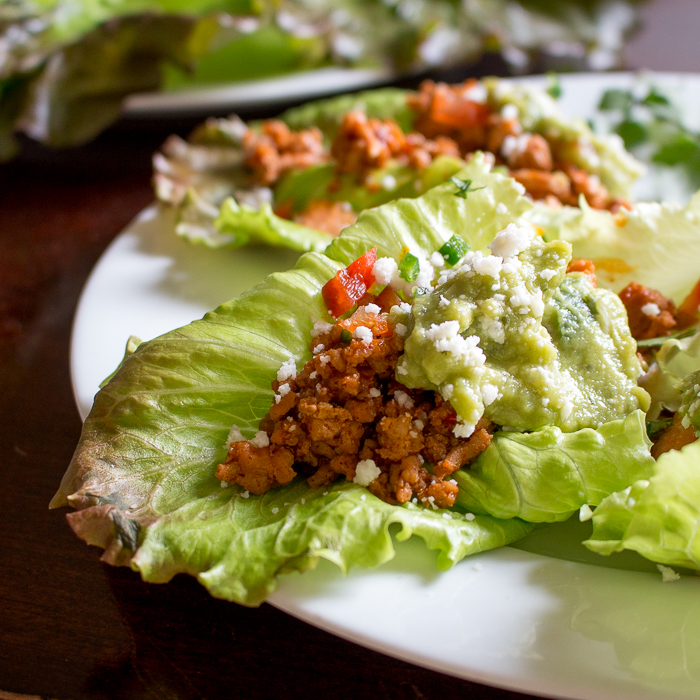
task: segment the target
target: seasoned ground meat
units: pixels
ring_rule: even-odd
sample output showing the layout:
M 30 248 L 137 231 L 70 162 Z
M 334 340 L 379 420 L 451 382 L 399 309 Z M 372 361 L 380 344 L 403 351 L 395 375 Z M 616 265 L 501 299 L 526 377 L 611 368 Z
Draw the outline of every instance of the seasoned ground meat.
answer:
M 389 503 L 404 503 L 414 498 L 427 505 L 443 508 L 454 505 L 458 490 L 456 482 L 448 478 L 454 471 L 471 462 L 489 445 L 494 426 L 483 419 L 469 438 L 456 438 L 452 432 L 457 420 L 453 408 L 437 392 L 409 389 L 394 380 L 397 361 L 403 350 L 403 340 L 374 306 L 361 306 L 349 319 L 339 321 L 312 340 L 313 357 L 295 377 L 282 372 L 272 385 L 276 393 L 275 402 L 259 427 L 269 438 L 269 445 L 256 447 L 250 441 L 232 442 L 225 463 L 218 467 L 217 477 L 258 493 L 286 482 L 297 472 L 306 476 L 312 487 L 328 485 L 341 476 L 367 486 L 371 492 Z M 268 472 L 259 473 L 267 462 Z
M 679 450 L 686 445 L 692 443 L 697 439 L 693 426 L 686 427 L 682 427 L 680 414 L 676 413 L 672 424 L 664 430 L 654 439 L 654 443 L 651 449 L 651 453 L 654 458 L 658 459 L 660 455 L 671 450 Z
M 457 144 L 451 139 L 441 135 L 432 141 L 416 131 L 405 135 L 398 123 L 390 119 L 382 120 L 368 118 L 363 112 L 351 112 L 346 114 L 331 147 L 331 154 L 336 163 L 336 170 L 340 173 L 355 174 L 361 180 L 368 171 L 385 166 L 392 159 L 396 159 L 420 170 L 428 166 L 436 158 L 441 155 L 461 156 Z
M 294 221 L 308 227 L 326 232 L 336 236 L 345 228 L 355 223 L 357 215 L 349 204 L 321 199 L 311 201 L 305 210 L 293 216 Z
M 631 282 L 619 295 L 627 311 L 631 334 L 637 340 L 666 336 L 675 330 L 677 326 L 677 311 L 673 302 L 658 292 L 635 282 Z
M 579 195 L 583 195 L 592 208 L 617 210 L 622 206 L 629 207 L 628 203 L 611 197 L 596 175 L 590 175 L 557 157 L 562 145 L 555 141 L 548 141 L 543 135 L 524 132 L 517 118 L 506 113 L 496 113 L 474 97 L 479 84 L 472 79 L 456 86 L 424 80 L 418 93 L 408 98 L 408 103 L 416 113 L 414 125 L 416 130 L 431 140 L 447 136 L 459 146 L 462 157 L 466 158 L 477 149 L 495 154 L 497 165 L 507 165 L 512 177 L 522 184 L 533 199 L 577 206 Z
M 322 132 L 315 127 L 294 132 L 281 120 L 270 119 L 263 122 L 260 133 L 250 128 L 244 138 L 244 146 L 246 154 L 245 165 L 252 171 L 254 183 L 268 186 L 273 185 L 283 175 L 293 169 L 309 167 L 328 160 L 328 155 L 324 148 Z
M 561 143 L 536 133 L 526 133 L 512 109 L 496 113 L 477 94 L 481 86 L 473 79 L 457 85 L 425 81 L 418 92 L 408 96 L 407 101 L 415 113 L 414 130 L 406 134 L 393 119 L 368 118 L 362 111 L 352 111 L 346 114 L 329 149 L 324 145 L 321 132 L 315 128 L 292 132 L 281 120 L 264 121 L 261 130 L 249 130 L 245 137 L 246 165 L 252 172 L 254 182 L 267 186 L 273 185 L 288 171 L 332 160 L 339 175 L 355 175 L 358 182 L 363 182 L 371 171 L 384 167 L 393 159 L 418 170 L 426 169 L 437 156 L 448 155 L 469 160 L 475 151 L 480 150 L 493 155 L 495 165 L 506 165 L 511 176 L 523 185 L 532 199 L 544 201 L 553 206 L 564 205 L 577 206 L 581 194 L 592 208 L 615 210 L 630 206 L 626 201 L 612 198 L 597 176 L 585 172 L 558 155 L 564 151 Z M 338 230 L 337 211 L 328 211 L 334 223 L 313 226 L 333 233 Z M 323 214 L 318 208 L 307 215 L 314 224 L 323 223 Z

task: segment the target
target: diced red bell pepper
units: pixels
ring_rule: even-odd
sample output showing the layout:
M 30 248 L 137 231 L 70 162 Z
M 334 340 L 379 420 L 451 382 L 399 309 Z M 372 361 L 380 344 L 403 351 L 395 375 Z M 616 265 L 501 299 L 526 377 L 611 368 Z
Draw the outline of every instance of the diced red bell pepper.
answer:
M 336 276 L 323 286 L 322 293 L 325 304 L 331 314 L 336 318 L 349 311 L 374 283 L 374 277 L 373 268 L 377 258 L 376 246 L 346 267 L 339 271 Z

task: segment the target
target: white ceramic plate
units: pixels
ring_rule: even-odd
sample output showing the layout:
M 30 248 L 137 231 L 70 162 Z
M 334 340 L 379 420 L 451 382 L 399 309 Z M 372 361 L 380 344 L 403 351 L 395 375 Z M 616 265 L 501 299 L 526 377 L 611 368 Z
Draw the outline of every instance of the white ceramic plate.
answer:
M 329 67 L 279 77 L 240 82 L 219 86 L 193 88 L 170 92 L 157 92 L 134 94 L 125 99 L 122 107 L 124 116 L 135 117 L 150 117 L 186 113 L 228 110 L 262 107 L 293 100 L 307 100 L 344 91 L 350 91 L 372 87 L 391 80 L 394 73 L 385 69 L 356 69 Z
M 665 585 L 652 565 L 633 558 L 609 559 L 585 554 L 577 522 L 530 535 L 519 549 L 508 547 L 469 558 L 445 573 L 437 573 L 433 555 L 418 541 L 398 545 L 396 559 L 376 571 L 356 570 L 345 578 L 330 564 L 322 562 L 315 571 L 285 576 L 270 603 L 314 625 L 378 651 L 463 678 L 545 696 L 589 700 L 663 700 L 700 697 L 700 582 L 693 575 Z M 108 248 L 87 282 L 75 318 L 70 359 L 74 390 L 81 416 L 86 417 L 100 381 L 116 367 L 131 333 L 145 340 L 199 317 L 211 308 L 243 291 L 271 271 L 290 267 L 296 256 L 290 253 L 258 249 L 213 251 L 189 245 L 173 236 L 171 220 L 154 206 L 144 211 Z M 582 76 L 563 77 L 562 107 L 569 114 L 590 116 L 604 88 L 631 85 L 631 75 Z M 698 96 L 700 80 L 694 76 L 655 76 L 654 82 Z M 627 568 L 612 568 L 618 562 Z

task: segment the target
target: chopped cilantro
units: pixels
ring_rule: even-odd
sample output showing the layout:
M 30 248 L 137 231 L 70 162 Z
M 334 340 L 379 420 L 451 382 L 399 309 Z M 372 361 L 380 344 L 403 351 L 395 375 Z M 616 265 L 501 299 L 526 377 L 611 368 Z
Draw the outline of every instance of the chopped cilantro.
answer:
M 700 187 L 700 134 L 688 128 L 683 124 L 680 113 L 668 97 L 652 86 L 643 97 L 637 97 L 632 90 L 613 89 L 606 91 L 603 95 L 598 106 L 600 111 L 614 114 L 619 119 L 613 126 L 612 130 L 622 138 L 627 149 L 633 150 L 643 146 L 645 151 L 636 155 L 646 155 L 651 162 L 663 166 L 680 168 L 684 171 L 693 187 Z
M 450 180 L 457 188 L 457 192 L 454 193 L 454 195 L 464 199 L 466 199 L 469 193 L 477 190 L 484 189 L 484 186 L 480 187 L 472 187 L 472 179 L 461 180 L 453 176 Z

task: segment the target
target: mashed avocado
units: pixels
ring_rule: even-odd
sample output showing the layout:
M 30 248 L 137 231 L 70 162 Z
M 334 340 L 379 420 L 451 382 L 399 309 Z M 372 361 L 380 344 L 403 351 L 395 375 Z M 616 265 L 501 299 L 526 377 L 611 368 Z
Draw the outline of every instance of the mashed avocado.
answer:
M 563 241 L 543 242 L 532 229 L 510 225 L 492 241 L 490 255 L 470 251 L 459 266 L 442 274 L 435 289 L 415 299 L 403 358 L 397 369 L 397 379 L 409 387 L 436 389 L 453 405 L 461 421 L 454 434 L 467 437 L 483 414 L 497 424 L 521 430 L 532 430 L 552 424 L 567 432 L 597 426 L 648 406 L 648 395 L 636 385 L 641 369 L 623 305 L 614 293 L 595 287 L 593 280 L 582 273 L 565 273 L 571 257 L 571 246 Z

